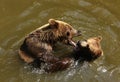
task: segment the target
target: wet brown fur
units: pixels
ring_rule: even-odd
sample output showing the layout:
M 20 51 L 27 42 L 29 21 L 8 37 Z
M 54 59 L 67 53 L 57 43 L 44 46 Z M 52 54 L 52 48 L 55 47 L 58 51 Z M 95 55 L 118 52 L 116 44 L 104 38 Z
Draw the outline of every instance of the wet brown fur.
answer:
M 57 20 L 53 19 L 49 19 L 48 22 L 49 23 L 37 29 L 26 36 L 24 41 L 20 48 L 19 53 L 19 54 L 21 58 L 22 59 L 26 62 L 29 63 L 34 62 L 35 59 L 41 59 L 41 57 L 43 62 L 47 62 L 45 61 L 47 60 L 42 58 L 43 56 L 47 54 L 47 55 L 52 54 L 53 47 L 55 43 L 59 41 L 60 42 L 64 42 L 62 43 L 68 44 L 71 40 L 72 42 L 72 37 L 77 34 L 77 31 L 70 25 L 69 24 L 62 21 Z
M 103 55 L 103 50 L 102 50 L 100 42 L 101 42 L 102 38 L 103 37 L 99 36 L 97 37 L 93 37 L 88 39 L 84 41 L 81 41 L 77 43 L 77 48 L 76 46 L 74 50 L 75 54 L 75 56 L 74 54 L 75 59 L 80 59 L 80 57 L 84 59 L 85 61 L 89 61 L 90 62 L 96 59 L 102 55 Z

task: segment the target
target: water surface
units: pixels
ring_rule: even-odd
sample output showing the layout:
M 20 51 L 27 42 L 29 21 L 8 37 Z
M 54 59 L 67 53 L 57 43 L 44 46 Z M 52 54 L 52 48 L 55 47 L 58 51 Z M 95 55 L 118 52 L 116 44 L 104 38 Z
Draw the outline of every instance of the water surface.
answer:
M 0 81 L 3 82 L 120 82 L 120 48 L 119 50 L 120 42 L 120 4 L 120 0 L 18 0 L 0 0 Z M 75 29 L 79 29 L 82 31 L 83 35 L 79 38 L 75 38 L 75 40 L 84 39 L 94 36 L 99 36 L 99 35 L 103 37 L 102 44 L 101 42 L 104 53 L 104 56 L 99 58 L 94 62 L 89 64 L 86 62 L 81 66 L 75 67 L 77 68 L 72 68 L 65 71 L 49 74 L 42 73 L 42 71 L 37 69 L 31 69 L 31 67 L 24 63 L 19 57 L 17 51 L 19 47 L 22 42 L 25 35 L 42 25 L 47 23 L 49 18 L 53 18 L 61 20 L 70 23 Z M 64 47 L 60 47 L 58 53 L 61 54 L 66 54 L 69 52 L 66 52 Z M 67 53 L 62 53 L 65 52 Z

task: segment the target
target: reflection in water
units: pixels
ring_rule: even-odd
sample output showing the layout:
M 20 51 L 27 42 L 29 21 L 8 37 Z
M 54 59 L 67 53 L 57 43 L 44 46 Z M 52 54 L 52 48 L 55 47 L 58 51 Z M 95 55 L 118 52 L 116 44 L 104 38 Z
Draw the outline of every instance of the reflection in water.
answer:
M 55 82 L 109 82 L 119 82 L 120 80 L 120 68 L 119 64 L 120 60 L 120 54 L 119 56 L 120 51 L 119 49 L 120 41 L 119 43 L 120 37 L 120 20 L 119 22 L 120 15 L 119 17 L 120 12 L 119 10 L 120 6 L 119 5 L 120 1 L 109 0 L 71 0 L 67 1 L 53 0 L 41 0 L 33 1 L 35 0 L 25 1 L 23 0 L 19 2 L 14 0 L 10 1 L 6 0 L 2 0 L 0 4 L 0 11 L 1 9 L 0 18 L 1 16 L 0 23 L 0 34 L 1 32 L 0 39 L 0 78 L 1 82 Z M 76 40 L 85 39 L 89 37 L 101 35 L 103 37 L 102 46 L 105 55 L 94 62 L 89 64 L 90 63 L 84 62 L 83 64 L 76 67 L 69 68 L 69 69 L 64 71 L 50 74 L 46 74 L 41 70 L 33 68 L 21 61 L 18 55 L 17 51 L 19 47 L 22 42 L 25 35 L 40 26 L 46 23 L 49 18 L 53 18 L 65 21 L 71 24 L 74 28 L 79 29 L 81 30 L 83 34 L 82 37 L 74 38 Z M 58 52 L 60 54 L 67 54 L 70 53 L 65 51 L 64 47 L 60 47 Z M 65 52 L 67 53 L 62 53 Z

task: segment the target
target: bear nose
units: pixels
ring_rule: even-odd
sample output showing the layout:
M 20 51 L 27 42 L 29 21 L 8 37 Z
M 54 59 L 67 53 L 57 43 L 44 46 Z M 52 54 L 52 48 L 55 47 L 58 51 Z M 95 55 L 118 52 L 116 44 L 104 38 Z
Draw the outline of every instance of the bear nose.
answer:
M 77 31 L 77 36 L 81 36 L 82 35 L 80 30 Z

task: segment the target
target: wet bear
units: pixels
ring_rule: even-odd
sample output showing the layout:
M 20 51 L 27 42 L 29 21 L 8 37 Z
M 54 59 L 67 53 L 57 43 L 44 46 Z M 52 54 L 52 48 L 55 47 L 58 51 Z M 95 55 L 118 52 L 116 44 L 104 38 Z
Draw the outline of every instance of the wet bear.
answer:
M 103 55 L 103 50 L 102 50 L 100 42 L 101 42 L 102 38 L 103 37 L 99 36 L 97 37 L 93 37 L 86 40 L 80 41 L 78 41 L 76 45 L 77 45 L 74 49 L 73 53 L 74 51 L 74 55 L 73 55 L 75 60 L 77 60 L 82 59 L 82 60 L 90 62 L 93 61 L 102 55 Z
M 20 56 L 25 62 L 30 63 L 38 60 L 38 62 L 53 62 L 57 59 L 51 58 L 54 60 L 51 60 L 50 56 L 52 56 L 53 47 L 57 42 L 61 42 L 69 45 L 75 46 L 75 44 L 72 40 L 73 37 L 76 36 L 80 35 L 80 31 L 75 30 L 72 26 L 65 22 L 53 19 L 49 19 L 48 22 L 48 24 L 44 24 L 46 25 L 40 27 L 26 36 L 22 45 L 20 46 L 19 53 Z

